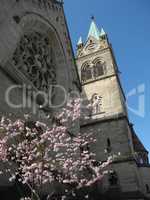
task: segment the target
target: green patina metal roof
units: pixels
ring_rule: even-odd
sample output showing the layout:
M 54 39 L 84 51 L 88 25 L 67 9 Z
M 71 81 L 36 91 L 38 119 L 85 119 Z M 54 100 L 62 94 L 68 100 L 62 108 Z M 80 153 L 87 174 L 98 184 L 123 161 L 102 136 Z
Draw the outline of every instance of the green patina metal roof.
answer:
M 101 36 L 107 35 L 106 34 L 103 28 L 102 28 L 100 33 L 100 37 Z
M 100 35 L 100 32 L 94 20 L 92 20 L 90 27 L 89 33 L 88 34 L 88 38 L 91 36 L 97 39 L 99 39 Z
M 79 45 L 83 44 L 82 37 L 80 37 L 78 41 L 77 45 Z

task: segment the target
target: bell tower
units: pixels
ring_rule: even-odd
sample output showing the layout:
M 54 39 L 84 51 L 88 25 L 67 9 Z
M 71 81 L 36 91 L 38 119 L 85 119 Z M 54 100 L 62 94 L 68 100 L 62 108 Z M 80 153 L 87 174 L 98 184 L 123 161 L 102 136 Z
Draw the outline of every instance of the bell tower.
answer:
M 77 64 L 83 91 L 83 98 L 89 100 L 93 107 L 92 115 L 94 116 L 97 115 L 97 117 L 101 118 L 114 115 L 126 115 L 125 103 L 125 99 L 123 91 L 120 82 L 119 77 L 119 73 L 117 65 L 115 59 L 111 44 L 110 43 L 108 37 L 103 28 L 102 27 L 100 31 L 97 26 L 94 18 L 92 16 L 92 20 L 86 42 L 83 42 L 81 36 L 77 44 Z
M 111 171 L 106 182 L 103 183 L 107 194 L 111 196 L 105 199 L 118 199 L 118 194 L 121 200 L 127 193 L 128 195 L 127 199 L 139 199 L 137 194 L 141 193 L 146 196 L 149 195 L 145 192 L 150 185 L 150 181 L 148 181 L 149 173 L 148 167 L 149 169 L 148 153 L 139 139 L 136 134 L 133 127 L 129 121 L 126 104 L 125 96 L 120 81 L 118 68 L 110 41 L 107 34 L 103 28 L 99 29 L 96 24 L 95 19 L 92 17 L 90 28 L 86 41 L 83 41 L 81 36 L 77 44 L 77 53 L 76 60 L 80 79 L 82 86 L 82 99 L 91 104 L 91 110 L 86 113 L 86 108 L 84 115 L 87 115 L 86 120 L 81 122 L 81 134 L 93 134 L 96 139 L 96 143 L 95 143 L 89 147 L 91 151 L 95 153 L 97 162 L 102 161 L 106 161 L 108 157 L 116 155 L 117 159 L 113 161 L 109 168 Z M 113 189 L 116 196 L 113 196 L 111 192 Z

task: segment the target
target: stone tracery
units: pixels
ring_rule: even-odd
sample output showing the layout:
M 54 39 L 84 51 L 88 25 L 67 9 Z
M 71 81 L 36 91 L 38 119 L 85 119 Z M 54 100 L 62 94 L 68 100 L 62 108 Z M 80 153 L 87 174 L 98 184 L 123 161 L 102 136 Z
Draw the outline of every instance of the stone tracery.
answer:
M 43 91 L 47 92 L 50 86 L 56 84 L 56 76 L 54 60 L 53 51 L 52 47 L 48 38 L 48 37 L 45 36 L 37 32 L 33 32 L 29 34 L 24 34 L 13 56 L 13 63 L 17 69 L 21 71 L 33 84 L 37 89 Z
M 87 62 L 82 65 L 81 70 L 81 79 L 82 83 L 84 83 L 90 80 L 93 80 L 98 78 L 104 75 L 105 75 L 106 71 L 106 62 L 98 59 L 96 59 L 92 62 Z

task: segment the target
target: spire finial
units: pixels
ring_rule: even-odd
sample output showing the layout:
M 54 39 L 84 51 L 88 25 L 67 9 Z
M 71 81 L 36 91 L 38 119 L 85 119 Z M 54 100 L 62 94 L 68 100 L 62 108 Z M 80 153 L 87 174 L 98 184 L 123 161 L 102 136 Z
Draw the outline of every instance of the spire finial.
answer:
M 77 44 L 78 46 L 83 44 L 82 37 L 80 37 Z
M 95 16 L 93 15 L 92 14 L 91 18 L 94 22 L 95 20 Z
M 100 32 L 97 26 L 95 21 L 95 17 L 93 16 L 91 17 L 92 21 L 90 27 L 89 33 L 88 34 L 88 38 L 91 36 L 97 39 L 98 40 L 99 40 Z
M 101 31 L 100 36 L 105 36 L 106 34 L 103 28 L 101 28 Z

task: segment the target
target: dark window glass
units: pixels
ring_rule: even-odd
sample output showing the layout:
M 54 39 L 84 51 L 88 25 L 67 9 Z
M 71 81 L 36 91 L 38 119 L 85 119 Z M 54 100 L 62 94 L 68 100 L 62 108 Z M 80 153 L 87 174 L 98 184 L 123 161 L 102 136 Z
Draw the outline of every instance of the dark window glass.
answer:
M 94 77 L 96 78 L 100 76 L 104 75 L 104 64 L 99 61 L 100 62 L 97 62 L 94 66 Z
M 110 147 L 111 145 L 110 139 L 108 137 L 107 139 L 107 147 Z
M 107 138 L 107 153 L 110 153 L 112 149 L 111 146 L 111 142 L 109 138 Z
M 90 79 L 92 79 L 92 73 L 91 69 L 89 65 L 85 65 L 82 69 L 81 72 L 81 76 L 82 82 L 84 82 Z

